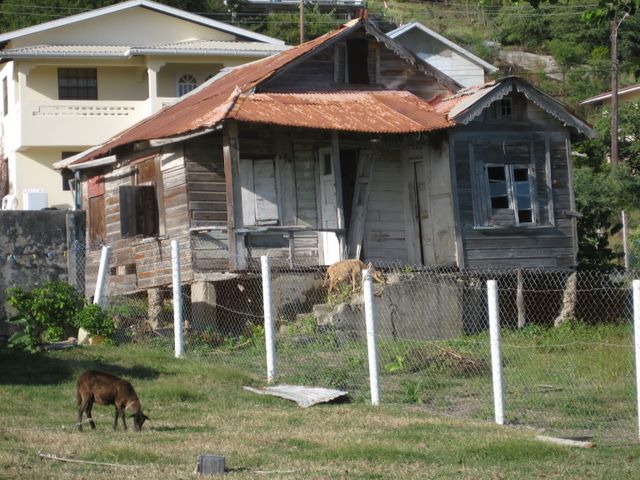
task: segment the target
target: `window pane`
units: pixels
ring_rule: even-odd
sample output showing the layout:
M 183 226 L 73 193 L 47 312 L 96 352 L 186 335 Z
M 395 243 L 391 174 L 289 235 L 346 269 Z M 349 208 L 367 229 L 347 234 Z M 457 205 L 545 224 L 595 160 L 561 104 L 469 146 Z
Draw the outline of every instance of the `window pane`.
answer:
M 511 116 L 512 110 L 512 108 L 511 99 L 507 98 L 503 98 L 500 102 L 501 115 L 502 117 L 506 117 Z
M 64 100 L 97 100 L 97 69 L 93 68 L 59 68 L 58 75 L 59 99 Z
M 509 208 L 508 194 L 505 171 L 505 167 L 487 167 L 487 173 L 489 180 L 489 185 L 491 201 L 491 207 L 494 209 L 500 209 Z
M 521 167 L 513 167 L 514 188 L 518 210 L 518 223 L 530 223 L 533 221 L 532 214 L 532 204 L 530 183 L 529 174 L 529 169 Z
M 506 180 L 505 171 L 504 167 L 487 167 L 488 177 L 490 181 L 495 180 L 500 180 L 504 181 Z
M 185 74 L 180 77 L 178 81 L 178 96 L 182 96 L 189 92 L 193 90 L 197 87 L 197 81 L 194 76 L 189 74 Z
M 529 177 L 528 172 L 528 168 L 524 168 L 520 167 L 518 168 L 514 168 L 514 180 L 517 182 L 528 182 Z
M 532 223 L 532 212 L 529 208 L 529 210 L 518 210 L 518 219 L 519 223 Z

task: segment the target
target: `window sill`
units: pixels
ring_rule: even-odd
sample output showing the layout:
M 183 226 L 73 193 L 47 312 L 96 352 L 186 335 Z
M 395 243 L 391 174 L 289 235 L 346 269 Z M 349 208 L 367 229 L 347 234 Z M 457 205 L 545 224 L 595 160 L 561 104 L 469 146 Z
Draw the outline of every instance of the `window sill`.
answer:
M 145 237 L 133 237 L 129 239 L 136 245 L 139 245 L 149 243 L 153 243 L 169 239 L 169 237 L 165 235 L 157 235 L 159 236 Z
M 553 229 L 557 227 L 552 224 L 546 224 L 544 225 L 528 225 L 506 226 L 473 226 L 473 231 L 484 232 L 503 232 L 533 230 L 540 230 Z

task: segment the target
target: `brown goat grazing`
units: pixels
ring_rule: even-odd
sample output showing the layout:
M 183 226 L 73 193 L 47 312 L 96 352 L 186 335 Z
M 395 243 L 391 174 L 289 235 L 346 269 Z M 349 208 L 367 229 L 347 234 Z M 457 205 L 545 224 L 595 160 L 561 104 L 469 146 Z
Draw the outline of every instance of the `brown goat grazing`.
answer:
M 333 263 L 327 270 L 324 284 L 325 288 L 328 284 L 328 293 L 332 292 L 338 283 L 342 281 L 347 282 L 351 279 L 352 291 L 356 290 L 359 283 L 358 281 L 361 276 L 362 271 L 367 269 L 367 265 L 363 262 L 357 259 L 349 259 Z M 373 268 L 370 268 L 371 276 L 380 283 L 384 283 L 384 279 L 381 273 Z
M 78 430 L 82 431 L 83 414 L 85 411 L 91 427 L 95 430 L 95 424 L 92 418 L 92 409 L 94 402 L 100 405 L 115 405 L 115 417 L 112 429 L 117 430 L 118 416 L 122 419 L 123 430 L 126 431 L 125 410 L 130 410 L 134 419 L 134 427 L 136 431 L 140 431 L 144 422 L 149 419 L 142 411 L 140 402 L 132 385 L 127 381 L 111 374 L 104 372 L 92 370 L 87 370 L 78 378 L 77 385 L 78 421 Z

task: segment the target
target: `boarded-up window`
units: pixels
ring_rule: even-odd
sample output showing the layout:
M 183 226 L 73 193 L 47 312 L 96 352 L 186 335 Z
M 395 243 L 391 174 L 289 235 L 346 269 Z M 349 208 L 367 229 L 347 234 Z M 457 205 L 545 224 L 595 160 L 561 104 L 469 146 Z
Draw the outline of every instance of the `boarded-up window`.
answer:
M 261 159 L 257 160 L 240 160 L 240 173 L 242 189 L 242 200 L 243 222 L 245 226 L 272 225 L 278 225 L 278 209 L 275 165 L 273 159 Z
M 128 238 L 142 236 L 146 237 L 159 235 L 159 218 L 155 187 L 152 185 L 138 185 L 136 186 L 119 186 L 120 217 L 121 237 Z
M 95 245 L 101 242 L 106 237 L 105 204 L 104 195 L 89 198 L 89 236 L 91 243 Z
M 88 179 L 88 205 L 89 227 L 89 237 L 92 244 L 96 245 L 102 242 L 106 235 L 106 222 L 104 177 L 103 175 L 97 175 Z

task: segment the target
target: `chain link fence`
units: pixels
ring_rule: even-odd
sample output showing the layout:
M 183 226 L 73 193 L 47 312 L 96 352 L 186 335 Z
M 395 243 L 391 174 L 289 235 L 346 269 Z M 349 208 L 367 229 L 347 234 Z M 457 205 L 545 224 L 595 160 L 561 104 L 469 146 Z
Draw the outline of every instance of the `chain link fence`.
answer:
M 394 264 L 376 264 L 374 289 L 380 395 L 382 403 L 410 403 L 428 413 L 492 421 L 494 415 L 486 280 L 495 279 L 498 283 L 505 412 L 507 423 L 543 429 L 549 434 L 567 437 L 593 437 L 610 443 L 636 440 L 637 432 L 631 274 L 539 269 L 463 271 L 453 268 L 428 268 Z M 356 268 L 354 284 L 349 271 L 333 286 L 325 268 L 273 258 L 271 289 L 274 307 L 277 383 L 329 387 L 347 390 L 354 401 L 370 401 L 366 330 L 360 270 Z M 185 355 L 239 369 L 265 382 L 267 372 L 261 273 L 258 259 L 251 262 L 248 271 L 214 282 L 197 282 L 182 286 Z M 104 305 L 117 324 L 114 344 L 138 342 L 172 350 L 174 346 L 173 302 L 171 286 L 119 296 L 106 291 Z M 89 294 L 95 271 L 86 273 Z

